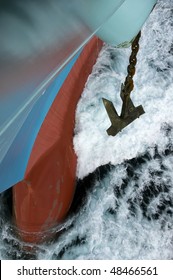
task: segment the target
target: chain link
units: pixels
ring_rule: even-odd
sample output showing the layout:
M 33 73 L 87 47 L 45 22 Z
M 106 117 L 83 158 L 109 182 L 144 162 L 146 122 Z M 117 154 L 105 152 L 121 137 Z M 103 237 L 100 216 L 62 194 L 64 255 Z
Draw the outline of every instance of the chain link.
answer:
M 135 68 L 137 61 L 137 55 L 139 48 L 139 40 L 141 36 L 141 32 L 140 31 L 134 40 L 133 40 L 131 48 L 132 51 L 129 60 L 129 64 L 127 68 L 128 75 L 127 76 L 125 80 L 123 88 L 124 94 L 125 95 L 129 95 L 130 97 L 130 94 L 134 87 L 133 77 L 135 74 L 136 69 Z

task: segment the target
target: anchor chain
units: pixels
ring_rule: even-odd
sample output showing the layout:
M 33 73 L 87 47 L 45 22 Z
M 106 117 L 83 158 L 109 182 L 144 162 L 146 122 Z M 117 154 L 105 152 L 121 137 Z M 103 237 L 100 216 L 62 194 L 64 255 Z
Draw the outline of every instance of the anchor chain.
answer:
M 121 113 L 121 117 L 124 118 L 128 116 L 129 112 L 133 110 L 133 108 L 132 104 L 128 104 L 131 103 L 130 96 L 131 93 L 134 88 L 134 85 L 133 78 L 135 74 L 136 70 L 135 65 L 136 67 L 137 61 L 137 54 L 139 50 L 139 40 L 141 36 L 141 32 L 140 31 L 134 40 L 133 40 L 131 48 L 132 51 L 129 60 L 129 64 L 127 68 L 127 73 L 128 73 L 124 83 L 121 88 L 121 92 L 120 95 L 123 101 L 122 111 Z M 128 106 L 128 111 L 127 109 Z
M 135 74 L 136 69 L 135 68 L 137 61 L 137 55 L 139 48 L 139 40 L 141 35 L 140 31 L 134 40 L 133 40 L 131 48 L 132 51 L 129 60 L 129 64 L 127 68 L 128 73 L 126 78 L 124 84 L 121 85 L 121 91 L 120 95 L 123 102 L 122 107 L 121 114 L 119 117 L 114 106 L 112 102 L 108 100 L 103 98 L 103 102 L 109 117 L 112 124 L 110 128 L 106 129 L 108 134 L 114 136 L 124 128 L 132 122 L 141 115 L 145 113 L 143 108 L 141 105 L 137 107 L 135 107 L 130 97 L 130 95 L 134 87 L 133 77 Z
M 134 88 L 133 77 L 135 74 L 135 68 L 137 61 L 137 54 L 139 50 L 139 40 L 141 36 L 141 32 L 139 32 L 139 33 L 135 39 L 132 43 L 131 50 L 132 48 L 132 52 L 129 59 L 129 63 L 130 63 L 127 68 L 128 75 L 127 76 L 125 80 L 124 86 L 124 90 L 125 92 L 130 94 L 130 93 L 133 89 Z

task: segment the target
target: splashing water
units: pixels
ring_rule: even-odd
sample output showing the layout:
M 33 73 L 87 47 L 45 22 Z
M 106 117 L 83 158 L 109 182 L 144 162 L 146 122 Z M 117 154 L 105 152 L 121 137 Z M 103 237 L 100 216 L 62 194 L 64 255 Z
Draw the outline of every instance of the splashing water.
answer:
M 132 96 L 133 101 L 136 106 L 142 104 L 146 113 L 130 125 L 115 137 L 107 136 L 106 130 L 110 125 L 106 112 L 102 103 L 102 97 L 109 99 L 115 104 L 120 113 L 121 101 L 119 95 L 121 84 L 125 79 L 130 49 L 119 49 L 105 45 L 102 50 L 92 73 L 89 78 L 77 108 L 74 145 L 78 158 L 77 175 L 79 179 L 77 191 L 71 214 L 65 223 L 61 235 L 54 241 L 38 246 L 34 256 L 22 251 L 22 245 L 12 233 L 10 221 L 6 212 L 6 201 L 2 195 L 0 199 L 0 232 L 2 237 L 0 243 L 0 257 L 17 259 L 26 258 L 49 259 L 173 259 L 173 177 L 172 173 L 173 159 L 173 124 L 172 119 L 173 97 L 173 4 L 172 0 L 159 0 L 153 12 L 142 30 L 142 35 L 135 78 L 135 86 Z

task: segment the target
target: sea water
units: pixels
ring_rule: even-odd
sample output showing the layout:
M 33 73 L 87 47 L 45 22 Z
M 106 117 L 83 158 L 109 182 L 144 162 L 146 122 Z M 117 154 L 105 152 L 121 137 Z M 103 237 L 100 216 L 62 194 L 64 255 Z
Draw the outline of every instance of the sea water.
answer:
M 22 251 L 23 245 L 14 235 L 7 210 L 7 204 L 11 197 L 4 199 L 1 195 L 0 212 L 0 255 L 1 259 L 21 259 L 25 258 L 48 259 L 164 259 L 173 259 L 173 121 L 172 117 L 173 107 L 173 0 L 159 0 L 154 10 L 142 30 L 142 35 L 140 41 L 140 47 L 134 80 L 135 87 L 132 93 L 132 98 L 135 106 L 142 104 L 146 113 L 128 126 L 115 137 L 107 136 L 106 129 L 111 125 L 102 101 L 103 97 L 112 100 L 119 114 L 121 110 L 120 88 L 126 76 L 130 49 L 119 49 L 105 45 L 102 50 L 85 87 L 77 108 L 74 147 L 78 157 L 77 175 L 78 179 L 77 193 L 74 202 L 71 213 L 64 224 L 62 232 L 55 240 L 36 247 L 33 254 Z

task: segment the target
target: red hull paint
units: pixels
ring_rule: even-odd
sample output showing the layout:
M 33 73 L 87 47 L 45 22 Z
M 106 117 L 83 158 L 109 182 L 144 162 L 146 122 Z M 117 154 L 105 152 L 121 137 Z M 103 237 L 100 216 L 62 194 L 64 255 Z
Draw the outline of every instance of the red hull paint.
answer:
M 49 238 L 51 234 L 49 230 L 61 223 L 66 216 L 70 207 L 75 192 L 76 176 L 76 165 L 77 159 L 73 147 L 73 140 L 75 113 L 77 103 L 79 99 L 89 74 L 90 73 L 103 43 L 98 38 L 93 38 L 84 49 L 61 88 L 53 104 L 50 109 L 40 130 L 34 145 L 29 161 L 24 180 L 20 182 L 13 187 L 13 205 L 14 219 L 20 236 L 26 242 L 37 243 Z

